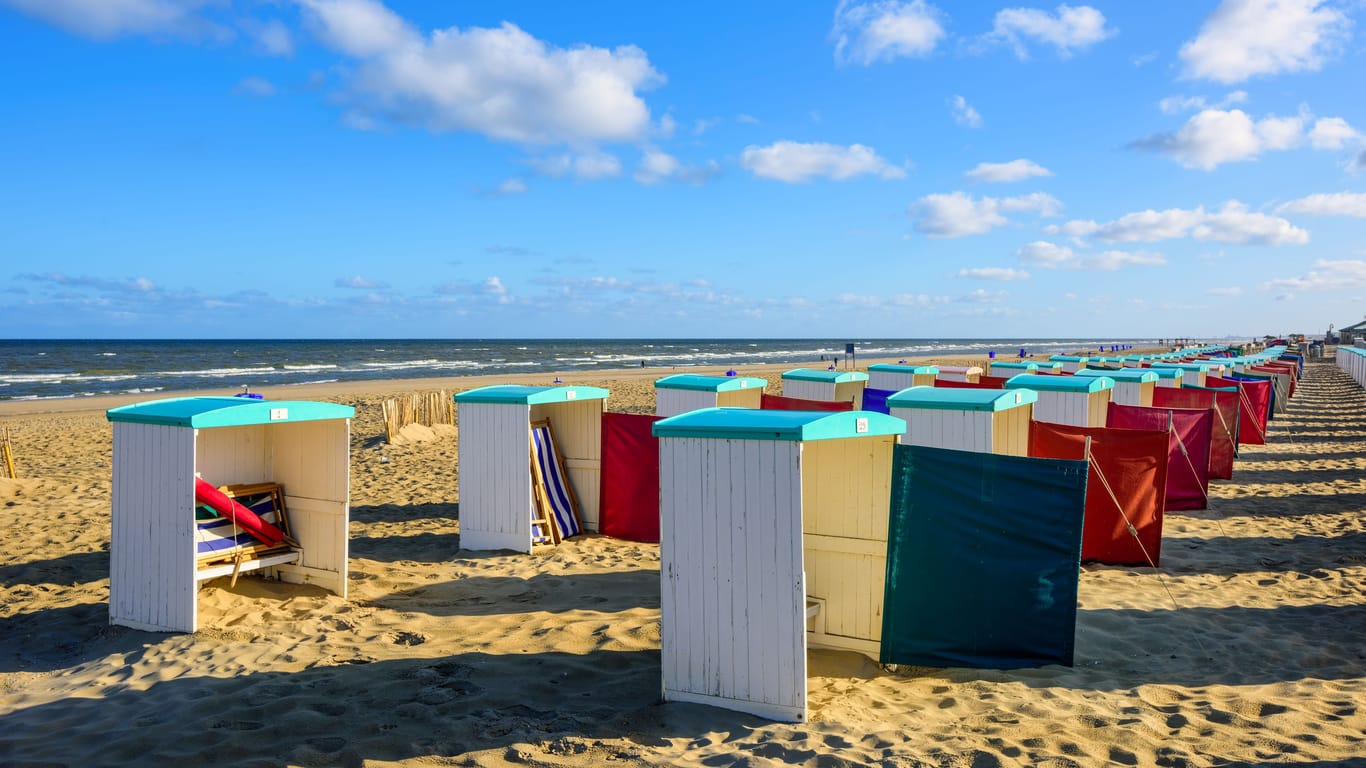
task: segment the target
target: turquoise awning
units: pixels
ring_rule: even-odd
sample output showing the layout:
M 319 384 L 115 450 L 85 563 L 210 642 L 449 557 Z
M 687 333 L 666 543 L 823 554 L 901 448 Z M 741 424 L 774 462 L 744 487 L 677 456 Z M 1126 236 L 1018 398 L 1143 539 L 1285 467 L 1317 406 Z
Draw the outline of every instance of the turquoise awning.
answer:
M 884 414 L 865 411 L 828 412 L 764 410 L 737 408 L 707 408 L 678 415 L 655 422 L 652 427 L 653 435 L 660 438 L 693 438 L 792 441 L 810 441 L 884 435 L 900 435 L 906 431 L 905 421 Z
M 144 402 L 111 409 L 106 412 L 106 417 L 110 422 L 148 424 L 192 428 L 209 428 L 354 418 L 354 407 L 330 403 L 305 401 L 275 401 L 230 397 L 187 397 Z

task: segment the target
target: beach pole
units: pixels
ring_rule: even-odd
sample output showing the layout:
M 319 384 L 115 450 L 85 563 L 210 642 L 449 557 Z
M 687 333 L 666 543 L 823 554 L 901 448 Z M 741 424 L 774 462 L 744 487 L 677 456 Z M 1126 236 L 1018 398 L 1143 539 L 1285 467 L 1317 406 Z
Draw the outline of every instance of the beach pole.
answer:
M 12 446 L 11 441 L 10 430 L 7 426 L 3 432 L 3 438 L 0 442 L 0 452 L 2 452 L 7 469 L 9 478 L 13 479 L 17 479 L 17 474 L 14 462 Z

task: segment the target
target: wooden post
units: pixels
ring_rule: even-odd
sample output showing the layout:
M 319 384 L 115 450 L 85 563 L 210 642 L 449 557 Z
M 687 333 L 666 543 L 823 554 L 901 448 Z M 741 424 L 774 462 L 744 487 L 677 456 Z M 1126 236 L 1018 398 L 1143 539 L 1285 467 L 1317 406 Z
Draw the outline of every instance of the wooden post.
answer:
M 3 432 L 3 440 L 0 440 L 0 451 L 2 451 L 8 474 L 11 479 L 17 479 L 17 474 L 14 462 L 10 433 L 10 429 L 6 427 Z

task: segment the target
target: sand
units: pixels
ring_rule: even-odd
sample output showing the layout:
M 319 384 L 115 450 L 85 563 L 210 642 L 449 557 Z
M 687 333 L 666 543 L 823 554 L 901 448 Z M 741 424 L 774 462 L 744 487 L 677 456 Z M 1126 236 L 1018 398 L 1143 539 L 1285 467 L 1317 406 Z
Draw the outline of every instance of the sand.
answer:
M 1269 446 L 1245 446 L 1232 481 L 1215 481 L 1210 510 L 1168 515 L 1161 581 L 1151 569 L 1083 566 L 1075 666 L 1006 671 L 906 668 L 891 672 L 852 652 L 811 651 L 810 723 L 785 725 L 702 705 L 660 704 L 658 547 L 588 535 L 531 556 L 459 552 L 457 437 L 446 434 L 385 446 L 378 404 L 387 392 L 476 386 L 482 381 L 402 382 L 269 391 L 267 396 L 327 399 L 354 405 L 349 598 L 248 576 L 202 587 L 199 633 L 162 635 L 107 625 L 111 432 L 101 413 L 113 400 L 0 405 L 0 425 L 13 428 L 21 480 L 0 480 L 0 765 L 598 765 L 1169 766 L 1366 765 L 1366 395 L 1329 363 L 1314 363 L 1288 415 L 1274 422 Z M 566 379 L 611 388 L 610 410 L 650 412 L 657 369 Z M 744 370 L 777 381 L 776 368 Z

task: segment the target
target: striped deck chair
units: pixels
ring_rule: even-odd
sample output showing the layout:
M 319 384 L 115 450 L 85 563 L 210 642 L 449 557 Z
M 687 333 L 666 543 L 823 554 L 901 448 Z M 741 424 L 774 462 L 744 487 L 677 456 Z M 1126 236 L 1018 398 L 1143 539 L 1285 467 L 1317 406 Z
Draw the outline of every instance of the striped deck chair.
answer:
M 197 560 L 202 563 L 215 560 L 230 559 L 240 554 L 272 549 L 235 524 L 232 520 L 202 504 L 195 508 L 196 525 L 195 538 Z M 227 486 L 225 493 L 266 521 L 280 528 L 288 534 L 287 518 L 285 514 L 283 491 L 280 485 L 274 482 L 248 485 Z
M 559 452 L 548 420 L 531 422 L 531 446 L 532 454 L 534 497 L 542 515 L 550 520 L 557 529 L 559 539 L 568 538 L 582 532 L 578 511 L 578 503 Z

